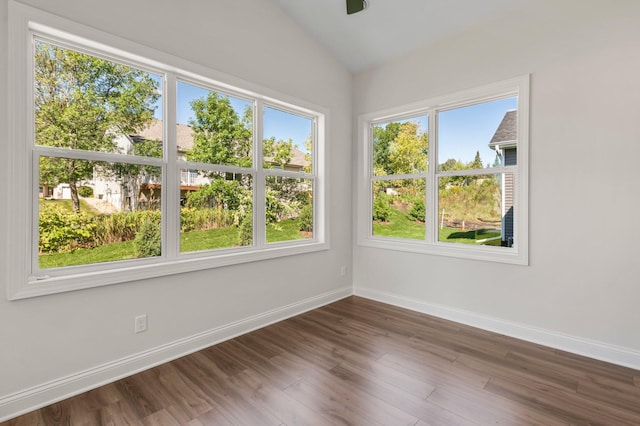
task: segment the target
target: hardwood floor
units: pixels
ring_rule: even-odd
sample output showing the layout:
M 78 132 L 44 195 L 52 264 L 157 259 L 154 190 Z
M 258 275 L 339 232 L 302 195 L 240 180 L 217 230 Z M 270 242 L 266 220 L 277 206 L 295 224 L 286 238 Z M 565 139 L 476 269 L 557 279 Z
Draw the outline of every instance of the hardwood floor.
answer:
M 165 364 L 9 421 L 1 425 L 101 425 L 143 424 L 148 425 L 418 425 L 586 425 L 640 425 L 640 371 L 608 364 L 357 297 L 351 297 Z

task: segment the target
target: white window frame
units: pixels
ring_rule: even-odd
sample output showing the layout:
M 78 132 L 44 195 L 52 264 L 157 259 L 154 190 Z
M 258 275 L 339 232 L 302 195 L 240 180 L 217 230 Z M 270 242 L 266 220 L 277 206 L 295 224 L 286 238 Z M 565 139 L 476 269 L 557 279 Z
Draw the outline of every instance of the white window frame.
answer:
M 218 72 L 214 70 L 15 2 L 9 1 L 9 52 L 11 59 L 9 73 L 9 140 L 7 152 L 10 162 L 9 176 L 15 177 L 9 188 L 10 199 L 8 244 L 13 255 L 5 270 L 8 300 L 13 300 L 218 267 L 223 266 L 319 251 L 328 249 L 327 187 L 325 176 L 325 129 L 328 124 L 328 111 L 324 108 Z M 163 171 L 162 224 L 162 255 L 158 257 L 46 269 L 38 269 L 38 178 L 37 157 L 43 155 L 66 156 L 79 156 L 86 159 L 140 163 L 161 167 Z M 33 37 L 163 76 L 164 154 L 162 159 L 93 152 L 75 153 L 71 150 L 37 146 L 34 142 L 33 69 Z M 253 182 L 254 209 L 253 246 L 180 253 L 180 195 L 179 188 L 180 170 L 190 168 L 250 174 Z M 253 148 L 252 168 L 193 163 L 177 159 L 176 130 L 176 88 L 178 80 L 251 101 L 254 109 Z M 309 179 L 313 182 L 313 237 L 309 239 L 272 243 L 265 242 L 265 177 L 271 175 Z M 312 173 L 262 169 L 262 118 L 263 104 L 313 119 Z
M 358 117 L 358 183 L 356 223 L 357 243 L 362 246 L 468 259 L 524 265 L 528 265 L 528 209 L 529 125 L 529 74 L 476 88 L 389 109 L 365 114 Z M 517 108 L 518 112 L 517 131 L 518 136 L 517 165 L 465 172 L 456 172 L 451 175 L 469 174 L 482 175 L 489 173 L 515 173 L 514 223 L 514 245 L 510 247 L 501 247 L 443 242 L 438 241 L 438 215 L 437 208 L 438 202 L 437 177 L 451 174 L 437 171 L 437 148 L 437 112 L 514 96 L 517 96 Z M 426 178 L 426 231 L 424 240 L 415 240 L 373 235 L 372 226 L 372 189 L 374 178 L 373 167 L 373 128 L 375 124 L 421 116 L 428 115 L 429 147 L 429 166 L 426 172 L 417 174 L 385 176 L 381 179 L 391 179 Z

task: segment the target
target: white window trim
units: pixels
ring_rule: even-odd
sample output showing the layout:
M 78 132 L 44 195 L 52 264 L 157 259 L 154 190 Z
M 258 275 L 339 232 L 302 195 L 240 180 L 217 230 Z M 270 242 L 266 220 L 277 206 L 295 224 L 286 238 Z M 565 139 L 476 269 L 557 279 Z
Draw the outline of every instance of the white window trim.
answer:
M 329 249 L 328 189 L 325 173 L 326 153 L 325 130 L 329 123 L 329 112 L 324 108 L 188 61 L 10 0 L 9 5 L 9 91 L 8 101 L 9 121 L 7 154 L 10 158 L 9 176 L 20 177 L 12 181 L 8 193 L 12 208 L 7 209 L 9 226 L 6 244 L 12 258 L 6 260 L 5 274 L 8 300 L 13 300 L 182 273 L 242 263 L 313 252 Z M 172 185 L 165 185 L 168 193 L 163 199 L 163 253 L 161 257 L 41 270 L 41 275 L 33 274 L 33 241 L 37 241 L 37 221 L 33 213 L 37 207 L 33 192 L 37 186 L 38 174 L 34 161 L 35 155 L 50 148 L 33 149 L 32 63 L 31 46 L 33 33 L 68 43 L 74 49 L 84 46 L 88 49 L 99 51 L 102 57 L 165 75 L 163 100 L 166 152 L 164 160 L 146 159 L 141 160 L 165 168 L 164 180 L 171 181 L 183 166 L 193 164 L 176 160 L 175 147 L 175 85 L 177 80 L 194 82 L 228 94 L 253 100 L 260 118 L 254 120 L 260 126 L 254 127 L 254 146 L 260 147 L 262 104 L 314 119 L 313 172 L 308 173 L 262 170 L 261 150 L 254 150 L 254 165 L 251 172 L 254 179 L 254 203 L 258 192 L 255 187 L 267 174 L 312 179 L 314 184 L 314 235 L 312 239 L 267 244 L 255 234 L 264 227 L 264 206 L 254 209 L 254 245 L 246 248 L 233 248 L 191 253 L 179 253 L 179 231 L 175 232 L 179 218 L 179 197 L 168 203 Z M 212 167 L 247 173 L 247 170 L 225 166 Z M 111 154 L 98 154 L 102 158 L 110 158 Z
M 356 225 L 357 243 L 361 246 L 460 258 L 523 265 L 528 265 L 528 204 L 529 130 L 529 74 L 476 88 L 389 109 L 358 116 L 358 187 L 356 211 Z M 493 100 L 518 94 L 518 145 L 516 170 L 512 167 L 491 168 L 491 172 L 507 172 L 516 174 L 515 209 L 514 225 L 515 243 L 513 247 L 478 246 L 437 241 L 437 234 L 434 227 L 438 225 L 437 192 L 433 187 L 437 175 L 442 176 L 447 172 L 437 172 L 434 161 L 430 160 L 428 172 L 410 175 L 389 176 L 388 179 L 418 178 L 427 178 L 426 222 L 427 228 L 425 240 L 415 240 L 377 236 L 372 234 L 372 162 L 373 155 L 371 141 L 372 124 L 428 114 L 429 126 L 429 158 L 438 158 L 433 137 L 437 134 L 436 117 L 435 112 Z M 472 174 L 486 174 L 486 170 L 468 172 Z

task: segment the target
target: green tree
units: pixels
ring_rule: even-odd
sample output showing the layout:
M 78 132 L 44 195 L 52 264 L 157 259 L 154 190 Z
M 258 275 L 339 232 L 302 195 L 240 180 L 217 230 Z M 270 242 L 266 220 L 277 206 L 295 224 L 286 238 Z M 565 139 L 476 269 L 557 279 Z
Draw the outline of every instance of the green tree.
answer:
M 126 66 L 43 42 L 37 42 L 35 46 L 35 82 L 34 87 L 36 144 L 46 146 L 103 152 L 119 152 L 115 139 L 118 134 L 131 133 L 152 119 L 155 103 L 158 99 L 157 84 L 148 73 Z M 80 207 L 77 189 L 79 183 L 93 176 L 95 162 L 66 158 L 43 157 L 40 162 L 40 180 L 43 185 L 69 183 L 74 212 L 79 212 Z
M 242 167 L 250 167 L 252 163 L 251 149 L 252 145 L 252 115 L 250 107 L 246 109 L 241 119 L 234 110 L 228 97 L 211 91 L 206 97 L 191 101 L 191 107 L 195 117 L 189 123 L 193 130 L 194 147 L 185 155 L 189 161 L 216 164 L 232 165 Z
M 428 146 L 427 135 L 419 130 L 418 123 L 410 122 L 401 123 L 397 136 L 392 142 L 389 147 L 389 162 L 388 166 L 394 174 L 406 174 L 417 173 L 425 171 L 427 167 L 427 150 Z
M 390 151 L 390 146 L 397 137 L 400 130 L 401 123 L 397 122 L 390 122 L 385 127 L 375 126 L 373 132 L 373 153 L 374 169 L 378 170 L 378 174 L 390 174 L 394 173 L 389 157 Z
M 272 168 L 276 165 L 283 169 L 290 163 L 293 155 L 292 151 L 294 146 L 292 139 L 276 141 L 274 136 L 263 141 L 263 154 L 266 160 L 263 165 L 264 168 Z
M 473 161 L 470 164 L 469 162 L 468 168 L 471 169 L 481 169 L 484 167 L 480 155 L 479 151 L 477 151 Z
M 194 147 L 185 154 L 189 161 L 245 167 L 252 167 L 252 133 L 253 121 L 251 108 L 247 106 L 241 118 L 235 111 L 228 97 L 211 91 L 207 96 L 190 102 L 194 117 L 189 123 L 193 130 Z M 225 173 L 211 172 L 206 175 L 211 179 L 210 183 L 201 187 L 187 196 L 187 206 L 197 208 L 215 208 L 228 210 L 237 210 L 241 205 L 250 203 L 251 197 L 251 183 L 249 174 L 237 180 L 227 180 Z

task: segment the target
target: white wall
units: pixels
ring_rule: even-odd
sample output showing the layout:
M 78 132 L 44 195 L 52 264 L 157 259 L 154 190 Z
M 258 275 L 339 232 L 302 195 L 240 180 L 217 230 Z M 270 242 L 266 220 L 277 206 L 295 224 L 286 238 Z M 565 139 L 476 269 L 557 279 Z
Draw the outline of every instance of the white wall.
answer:
M 530 266 L 517 266 L 358 247 L 354 251 L 354 283 L 356 293 L 446 316 L 640 368 L 640 266 L 638 244 L 640 240 L 640 198 L 638 188 L 638 166 L 640 158 L 640 3 L 636 0 L 595 1 L 593 0 L 534 1 L 540 9 L 513 10 L 501 19 L 430 47 L 423 48 L 354 76 L 354 107 L 356 116 L 525 74 L 531 73 L 530 156 Z
M 241 331 L 246 326 L 252 326 L 351 293 L 350 273 L 340 277 L 340 266 L 351 266 L 351 195 L 349 186 L 351 155 L 351 110 L 352 76 L 277 7 L 265 0 L 192 0 L 188 1 L 144 0 L 77 1 L 73 0 L 23 0 L 27 4 L 214 69 L 251 83 L 328 109 L 330 124 L 328 131 L 328 172 L 330 188 L 330 250 L 321 252 L 130 283 L 10 302 L 5 297 L 5 281 L 0 283 L 0 419 L 86 386 L 92 386 L 116 374 L 123 374 L 132 368 L 143 368 L 161 357 Z M 0 0 L 0 113 L 1 145 L 6 147 L 7 39 L 7 0 Z M 11 260 L 11 248 L 6 246 L 8 203 L 0 204 L 0 258 Z M 142 313 L 149 315 L 149 331 L 137 335 L 133 333 L 133 317 Z M 10 183 L 15 176 L 6 176 L 7 156 L 0 156 L 0 182 Z M 219 328 L 248 318 L 254 320 L 239 327 Z M 6 200 L 5 184 L 0 186 L 0 199 Z M 130 355 L 135 357 L 129 362 L 119 362 Z M 172 351 L 160 346 L 176 344 Z M 219 332 L 197 335 L 211 330 Z

